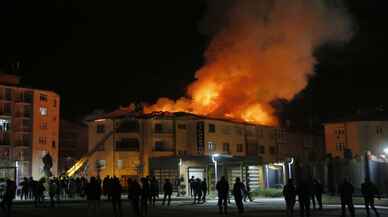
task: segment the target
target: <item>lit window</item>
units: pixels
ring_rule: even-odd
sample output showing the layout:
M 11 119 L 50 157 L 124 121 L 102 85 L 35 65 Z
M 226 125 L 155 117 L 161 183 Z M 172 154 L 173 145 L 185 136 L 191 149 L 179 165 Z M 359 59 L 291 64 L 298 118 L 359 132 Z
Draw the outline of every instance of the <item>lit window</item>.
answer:
M 213 152 L 216 151 L 216 144 L 212 142 L 208 142 L 208 150 L 209 152 Z
M 48 112 L 47 108 L 45 107 L 40 107 L 40 112 L 42 116 L 47 116 Z
M 104 160 L 96 160 L 96 168 L 102 170 L 100 169 L 105 169 L 106 167 L 106 161 Z
M 118 169 L 122 169 L 123 167 L 123 160 L 117 160 L 117 167 Z

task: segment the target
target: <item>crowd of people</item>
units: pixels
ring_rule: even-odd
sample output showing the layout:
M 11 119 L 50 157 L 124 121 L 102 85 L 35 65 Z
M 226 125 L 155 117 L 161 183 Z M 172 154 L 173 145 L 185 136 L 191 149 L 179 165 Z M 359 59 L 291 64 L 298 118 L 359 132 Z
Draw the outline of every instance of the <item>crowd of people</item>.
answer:
M 315 179 L 311 182 L 311 181 L 302 180 L 295 186 L 293 179 L 289 179 L 287 184 L 284 186 L 283 193 L 286 203 L 286 213 L 287 217 L 293 217 L 293 213 L 296 202 L 296 198 L 298 197 L 299 209 L 301 217 L 311 217 L 310 210 L 310 202 L 312 201 L 314 211 L 316 208 L 316 200 L 318 203 L 318 209 L 323 210 L 322 203 L 323 185 L 319 181 Z M 347 207 L 351 217 L 355 217 L 355 211 L 353 203 L 354 186 L 351 183 L 346 177 L 338 187 L 338 193 L 340 197 L 341 202 L 341 206 L 342 212 L 341 217 L 346 217 L 346 207 Z M 370 216 L 370 207 L 375 213 L 376 217 L 379 217 L 379 214 L 374 204 L 375 197 L 381 198 L 377 187 L 369 180 L 365 178 L 365 182 L 361 186 L 361 192 L 364 199 L 367 216 L 368 217 Z
M 102 196 L 103 196 L 112 203 L 113 212 L 115 217 L 123 217 L 122 200 L 122 196 L 124 191 L 119 178 L 106 176 L 102 181 L 99 177 L 92 177 L 88 180 L 84 178 L 68 179 L 70 178 L 56 178 L 35 180 L 25 178 L 20 184 L 19 192 L 16 185 L 15 181 L 7 180 L 5 189 L 2 195 L 1 207 L 6 215 L 10 216 L 13 200 L 18 194 L 22 200 L 33 200 L 36 207 L 55 207 L 62 199 L 71 198 L 78 196 L 87 200 L 88 210 L 89 216 L 97 216 L 100 212 Z M 165 179 L 162 186 L 155 177 L 142 177 L 139 182 L 137 179 L 128 179 L 126 183 L 128 187 L 126 192 L 134 215 L 139 217 L 148 216 L 148 206 L 155 207 L 156 201 L 160 194 L 163 194 L 162 205 L 170 206 L 171 202 L 171 198 L 174 188 L 172 183 L 169 179 Z M 298 197 L 299 208 L 301 217 L 310 217 L 310 205 L 312 200 L 313 209 L 323 210 L 322 202 L 323 186 L 318 180 L 314 179 L 312 181 L 300 180 L 295 186 L 294 179 L 289 179 L 287 184 L 283 187 L 283 194 L 286 204 L 286 213 L 287 217 L 293 217 L 295 205 Z M 224 176 L 216 183 L 216 188 L 218 199 L 219 214 L 227 214 L 231 196 L 233 196 L 239 214 L 244 212 L 244 202 L 248 200 L 252 201 L 250 191 L 249 182 L 245 184 L 237 177 L 234 182 L 232 190 L 227 180 Z M 355 216 L 353 201 L 354 186 L 345 178 L 338 188 L 338 192 L 341 199 L 342 211 L 342 217 L 346 217 L 346 206 L 348 209 L 351 217 Z M 194 204 L 205 203 L 208 192 L 208 185 L 206 179 L 202 179 L 191 177 L 189 181 L 189 194 L 194 200 Z M 372 182 L 366 179 L 361 187 L 361 191 L 364 198 L 366 211 L 368 217 L 370 216 L 370 209 L 374 210 L 376 217 L 380 216 L 374 204 L 375 197 L 380 197 L 378 189 Z M 49 203 L 45 203 L 45 196 L 49 197 Z

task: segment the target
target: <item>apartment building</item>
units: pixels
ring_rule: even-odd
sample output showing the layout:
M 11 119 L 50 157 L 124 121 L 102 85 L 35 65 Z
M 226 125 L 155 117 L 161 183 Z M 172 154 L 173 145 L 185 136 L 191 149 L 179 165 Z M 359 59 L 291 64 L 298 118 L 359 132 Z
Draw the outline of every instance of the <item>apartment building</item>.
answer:
M 58 165 L 58 150 L 60 98 L 55 92 L 19 87 L 18 77 L 7 75 L 0 75 L 0 155 L 2 156 L 0 162 L 0 177 L 14 178 L 18 179 L 31 176 L 37 179 L 43 176 L 42 171 L 44 166 L 42 159 L 48 153 L 53 160 L 52 173 L 56 176 Z
M 214 188 L 215 179 L 225 175 L 232 181 L 235 177 L 241 177 L 244 181 L 248 181 L 252 189 L 269 186 L 268 179 L 269 170 L 274 170 L 277 182 L 284 183 L 287 174 L 284 162 L 288 162 L 290 158 L 307 159 L 314 152 L 323 153 L 322 149 L 315 147 L 313 136 L 301 133 L 292 132 L 279 128 L 238 122 L 229 120 L 206 117 L 180 112 L 176 113 L 160 112 L 149 114 L 134 113 L 125 109 L 120 109 L 110 113 L 95 116 L 88 120 L 89 136 L 89 150 L 93 150 L 97 144 L 101 144 L 89 159 L 88 174 L 92 176 L 98 176 L 114 175 L 124 179 L 147 175 L 155 175 L 160 181 L 168 178 L 174 181 L 180 180 L 188 191 L 188 177 L 206 178 Z
M 388 147 L 388 121 L 378 121 L 358 120 L 353 121 L 346 121 L 326 123 L 325 125 L 325 140 L 326 152 L 330 154 L 334 157 L 347 158 L 353 158 L 358 156 L 362 156 L 367 152 L 375 156 L 381 156 Z

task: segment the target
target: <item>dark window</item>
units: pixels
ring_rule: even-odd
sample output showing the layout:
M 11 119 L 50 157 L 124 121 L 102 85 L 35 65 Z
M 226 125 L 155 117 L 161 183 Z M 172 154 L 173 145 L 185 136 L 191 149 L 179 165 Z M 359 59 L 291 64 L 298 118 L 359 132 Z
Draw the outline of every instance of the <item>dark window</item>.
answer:
M 32 92 L 24 92 L 24 102 L 28 103 L 32 103 L 33 101 L 33 96 Z
M 119 151 L 139 151 L 139 143 L 138 139 L 134 138 L 124 138 L 116 142 L 116 150 Z
M 178 129 L 185 130 L 186 128 L 186 124 L 178 124 Z
M 10 88 L 6 88 L 5 91 L 5 99 L 9 101 L 13 100 L 12 99 L 12 90 Z
M 57 100 L 55 98 L 53 102 L 53 107 L 56 108 L 57 106 Z
M 216 131 L 216 129 L 215 124 L 209 124 L 208 127 L 209 125 L 208 132 L 213 133 L 217 132 Z
M 229 143 L 224 143 L 223 146 L 223 152 L 225 153 L 229 153 L 230 151 L 230 147 Z
M 383 130 L 382 127 L 376 127 L 376 134 L 378 135 L 382 135 L 383 134 Z
M 270 154 L 273 155 L 276 153 L 276 148 L 273 146 L 272 145 L 269 149 Z
M 11 114 L 12 112 L 12 110 L 11 103 L 5 103 L 4 106 L 4 113 L 7 114 Z
M 99 133 L 105 133 L 105 126 L 103 125 L 97 125 L 96 132 Z
M 171 147 L 170 147 L 162 141 L 155 141 L 154 150 L 155 151 L 173 151 Z
M 129 121 L 124 121 L 119 124 L 117 131 L 120 132 L 139 132 L 139 125 L 137 121 L 127 120 Z
M 261 154 L 265 154 L 265 146 L 261 145 L 259 145 L 259 153 Z
M 56 142 L 54 141 L 52 141 L 52 147 L 55 148 L 56 148 Z
M 163 127 L 162 129 L 162 124 L 155 124 L 154 129 L 156 134 L 157 133 L 162 133 Z
M 48 96 L 44 94 L 40 94 L 40 100 L 43 101 L 47 101 Z
M 236 151 L 240 153 L 243 152 L 243 145 L 241 144 L 237 144 L 236 147 L 237 145 L 236 150 Z
M 46 121 L 42 121 L 41 124 L 41 129 L 47 129 L 48 127 L 48 126 Z

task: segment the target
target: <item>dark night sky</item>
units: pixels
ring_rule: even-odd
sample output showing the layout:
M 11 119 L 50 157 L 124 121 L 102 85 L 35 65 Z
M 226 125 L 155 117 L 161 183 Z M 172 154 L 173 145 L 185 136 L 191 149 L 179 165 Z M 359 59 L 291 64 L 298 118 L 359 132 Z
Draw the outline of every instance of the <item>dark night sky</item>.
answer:
M 210 39 L 199 32 L 198 23 L 205 13 L 206 5 L 205 0 L 181 1 L 142 1 L 138 3 L 131 1 L 52 0 L 1 0 L 0 5 L 0 67 L 9 72 L 16 61 L 21 60 L 22 66 L 18 74 L 23 75 L 23 85 L 56 91 L 62 98 L 62 115 L 66 118 L 72 118 L 88 113 L 97 108 L 111 109 L 120 105 L 125 105 L 132 101 L 152 101 L 161 96 L 178 97 L 184 94 L 184 87 L 194 79 L 195 70 L 202 65 L 202 55 Z M 314 115 L 322 121 L 344 113 L 353 112 L 359 108 L 373 108 L 380 105 L 388 107 L 388 102 L 384 95 L 388 93 L 386 56 L 388 35 L 387 26 L 388 15 L 386 11 L 388 4 L 381 0 L 348 0 L 347 4 L 357 29 L 352 40 L 347 45 L 326 46 L 316 52 L 319 62 L 316 68 L 317 72 L 304 92 L 293 102 L 287 106 L 287 114 L 296 119 L 307 113 Z

